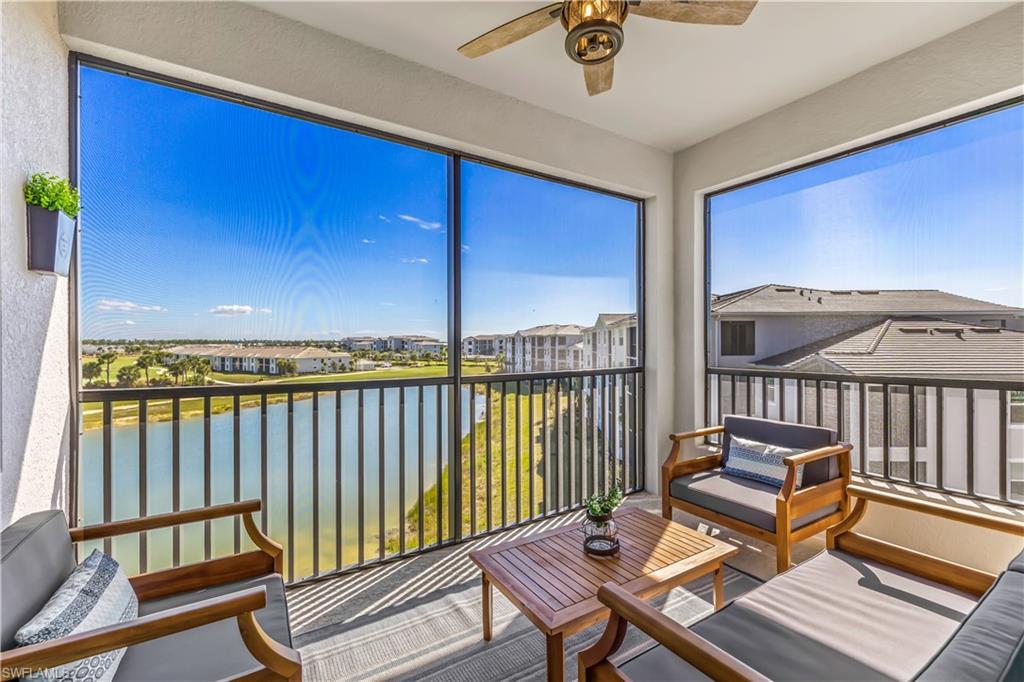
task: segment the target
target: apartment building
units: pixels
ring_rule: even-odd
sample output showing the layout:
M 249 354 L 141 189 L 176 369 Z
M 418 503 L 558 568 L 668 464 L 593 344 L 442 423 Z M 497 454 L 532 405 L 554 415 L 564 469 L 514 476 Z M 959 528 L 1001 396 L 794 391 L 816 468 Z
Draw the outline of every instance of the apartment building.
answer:
M 636 313 L 603 313 L 598 315 L 594 325 L 583 330 L 584 336 L 581 367 L 588 369 L 598 369 L 633 366 L 638 363 L 637 344 L 638 317 Z
M 462 355 L 470 357 L 497 357 L 505 352 L 505 345 L 506 335 L 496 334 L 486 334 L 464 337 L 462 343 Z
M 534 372 L 579 369 L 582 356 L 583 328 L 575 324 L 549 324 L 518 331 L 504 338 L 506 370 L 512 372 Z
M 295 362 L 298 374 L 344 370 L 349 367 L 351 360 L 349 353 L 331 351 L 317 347 L 283 346 L 246 346 L 231 344 L 192 344 L 169 347 L 165 352 L 175 360 L 197 357 L 209 359 L 213 371 L 264 374 L 270 375 L 279 373 L 278 360 L 290 360 Z
M 966 324 L 1024 331 L 1024 310 L 936 290 L 825 290 L 774 284 L 765 285 L 713 297 L 711 308 L 712 327 L 709 339 L 709 366 L 741 368 L 765 358 L 824 339 L 879 323 L 889 318 L 924 315 Z

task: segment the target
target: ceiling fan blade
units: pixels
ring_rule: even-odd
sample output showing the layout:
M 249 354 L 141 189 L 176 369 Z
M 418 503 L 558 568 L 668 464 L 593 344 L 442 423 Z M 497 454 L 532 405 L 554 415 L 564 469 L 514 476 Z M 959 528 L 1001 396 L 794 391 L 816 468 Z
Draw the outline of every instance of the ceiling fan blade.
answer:
M 590 96 L 598 95 L 611 89 L 613 80 L 614 60 L 609 60 L 597 65 L 584 65 L 583 68 L 587 91 Z
M 757 3 L 756 0 L 729 0 L 725 1 L 705 0 L 640 0 L 639 4 L 630 6 L 628 13 L 651 18 L 679 22 L 718 25 L 740 25 L 745 22 Z
M 512 20 L 470 41 L 458 48 L 458 52 L 467 57 L 474 58 L 484 55 L 528 36 L 554 23 L 560 16 L 562 9 L 562 3 L 558 2 L 544 7 Z

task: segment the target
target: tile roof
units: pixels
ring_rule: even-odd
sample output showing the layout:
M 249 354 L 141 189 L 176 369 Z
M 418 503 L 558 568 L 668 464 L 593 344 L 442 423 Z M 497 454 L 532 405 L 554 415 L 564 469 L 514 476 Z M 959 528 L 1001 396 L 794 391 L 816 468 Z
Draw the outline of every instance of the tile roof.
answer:
M 225 357 L 274 358 L 284 359 L 325 359 L 350 357 L 348 353 L 331 351 L 319 347 L 281 346 L 246 346 L 230 344 L 190 344 L 167 348 L 166 352 L 178 355 L 190 355 L 204 357 L 220 356 Z
M 572 324 L 548 324 L 517 331 L 516 334 L 524 336 L 573 335 L 581 335 L 583 329 L 580 325 Z
M 636 313 L 602 313 L 598 315 L 594 327 L 601 325 L 610 326 L 625 321 L 631 320 L 635 321 L 637 316 Z
M 757 367 L 780 367 L 795 371 L 830 372 L 874 376 L 953 377 L 1013 381 L 1024 381 L 1024 332 L 926 317 L 893 317 L 866 327 L 834 336 L 754 362 Z
M 937 290 L 825 290 L 774 284 L 766 284 L 757 287 L 715 296 L 712 300 L 712 312 L 718 314 L 787 314 L 844 313 L 894 315 L 967 313 L 1024 314 L 1024 309 L 983 301 Z

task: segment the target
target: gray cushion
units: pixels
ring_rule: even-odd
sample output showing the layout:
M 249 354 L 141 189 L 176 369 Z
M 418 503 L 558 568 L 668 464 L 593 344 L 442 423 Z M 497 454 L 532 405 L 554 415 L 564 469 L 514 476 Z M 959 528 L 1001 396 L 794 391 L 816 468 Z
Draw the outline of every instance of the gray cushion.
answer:
M 712 678 L 707 676 L 663 646 L 657 645 L 647 650 L 642 652 L 623 663 L 619 663 L 619 668 L 628 678 L 632 682 L 711 682 Z
M 1013 571 L 1003 573 L 952 637 L 916 679 L 924 681 L 944 682 L 950 680 L 983 680 L 993 682 L 1024 680 L 1024 573 Z
M 76 566 L 76 562 L 65 517 L 61 511 L 42 511 L 25 516 L 3 530 L 0 536 L 0 602 L 0 649 L 7 650 L 14 646 L 14 636 L 17 630 L 34 616 L 61 586 Z
M 240 636 L 236 619 L 230 618 L 215 623 L 129 647 L 118 670 L 115 680 L 193 682 L 228 678 L 261 666 L 247 650 Z M 256 613 L 257 621 L 270 637 L 291 648 L 291 638 L 283 583 L 279 575 L 274 575 L 240 581 L 143 602 L 138 606 L 141 616 L 252 587 L 263 586 L 267 589 L 267 606 Z
M 825 551 L 742 596 L 723 609 L 692 625 L 690 629 L 772 680 L 910 680 L 951 635 L 977 602 L 974 597 L 889 567 L 838 551 Z M 700 679 L 686 663 L 668 656 L 661 646 L 624 664 L 622 669 L 632 680 Z
M 770 531 L 775 531 L 775 506 L 779 488 L 767 484 L 723 473 L 719 468 L 672 479 L 670 486 L 670 496 Z M 794 520 L 791 525 L 794 530 L 838 511 L 838 504 L 832 504 L 813 511 Z
M 727 463 L 731 435 L 747 439 L 778 446 L 801 450 L 810 450 L 838 443 L 836 432 L 828 428 L 750 417 L 730 415 L 724 418 L 723 423 L 725 430 L 723 441 L 723 464 Z M 838 460 L 835 456 L 806 464 L 802 481 L 804 486 L 815 485 L 839 476 Z

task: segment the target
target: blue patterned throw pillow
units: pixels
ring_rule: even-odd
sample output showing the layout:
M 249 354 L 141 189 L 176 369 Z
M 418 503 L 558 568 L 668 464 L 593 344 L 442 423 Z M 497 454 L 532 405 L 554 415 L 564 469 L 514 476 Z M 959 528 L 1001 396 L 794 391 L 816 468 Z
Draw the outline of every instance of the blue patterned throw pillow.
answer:
M 731 435 L 726 463 L 723 469 L 724 473 L 757 481 L 781 488 L 785 480 L 788 468 L 783 462 L 783 458 L 804 452 L 803 450 L 784 448 L 734 436 Z M 796 488 L 802 485 L 803 466 L 798 466 L 796 477 Z
M 97 549 L 84 561 L 75 568 L 63 584 L 36 615 L 16 632 L 14 641 L 20 646 L 35 644 L 134 619 L 138 617 L 138 601 L 130 582 L 119 565 L 114 559 Z M 21 677 L 22 680 L 47 681 L 105 682 L 112 680 L 126 649 L 122 648 Z

